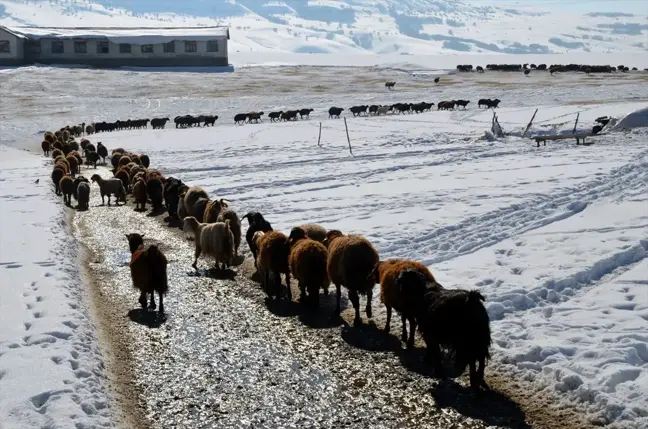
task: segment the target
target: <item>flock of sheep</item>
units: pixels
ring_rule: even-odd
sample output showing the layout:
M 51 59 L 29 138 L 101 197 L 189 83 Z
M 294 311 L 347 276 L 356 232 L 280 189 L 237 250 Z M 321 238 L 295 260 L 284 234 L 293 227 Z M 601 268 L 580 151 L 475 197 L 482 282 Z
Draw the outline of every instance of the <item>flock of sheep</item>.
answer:
M 532 64 L 526 63 L 524 64 L 487 64 L 486 70 L 494 71 L 517 72 L 523 71 L 527 76 L 531 70 L 544 71 L 549 71 L 552 75 L 557 72 L 583 72 L 587 74 L 596 73 L 604 73 L 621 72 L 638 71 L 637 67 L 630 68 L 624 65 L 613 66 L 609 65 L 566 64 L 556 64 L 548 66 L 545 64 Z M 456 68 L 459 72 L 473 72 L 473 65 L 457 65 Z M 484 73 L 485 69 L 478 65 L 474 70 L 480 73 Z M 643 70 L 648 72 L 648 69 Z
M 355 323 L 361 323 L 360 296 L 366 297 L 365 315 L 372 319 L 372 297 L 375 284 L 380 284 L 380 297 L 388 312 L 384 332 L 389 333 L 393 309 L 401 315 L 402 327 L 401 338 L 409 350 L 414 347 L 415 332 L 418 327 L 427 346 L 426 361 L 432 364 L 437 376 L 443 376 L 440 348 L 446 349 L 454 359 L 458 371 L 463 372 L 469 365 L 471 386 L 476 389 L 488 388 L 484 380 L 484 371 L 491 344 L 490 321 L 480 292 L 445 288 L 438 283 L 427 267 L 417 261 L 401 259 L 381 260 L 375 248 L 364 236 L 346 233 L 314 224 L 295 226 L 288 235 L 274 229 L 261 213 L 252 210 L 240 219 L 225 199 L 211 198 L 202 187 L 187 185 L 177 178 L 163 176 L 161 172 L 149 168 L 149 157 L 119 148 L 111 151 L 113 178 L 105 179 L 94 173 L 90 179 L 98 184 L 101 196 L 116 197 L 116 203 L 126 203 L 128 194 L 132 195 L 137 211 L 145 211 L 147 202 L 151 204 L 155 214 L 169 213 L 164 220 L 171 226 L 178 226 L 195 244 L 193 267 L 197 270 L 200 257 L 214 261 L 217 269 L 230 269 L 238 258 L 242 235 L 242 220 L 246 219 L 248 223 L 245 239 L 251 251 L 265 294 L 279 302 L 283 299 L 292 300 L 290 284 L 292 276 L 298 283 L 303 311 L 318 312 L 320 290 L 328 295 L 330 282 L 336 286 L 335 318 L 339 317 L 342 286 L 346 289 L 355 310 Z M 85 138 L 78 145 L 67 127 L 54 133 L 45 133 L 43 144 L 44 154 L 54 158 L 52 177 L 57 195 L 63 194 L 65 203 L 71 206 L 71 196 L 78 200 L 78 209 L 87 210 L 91 184 L 79 173 L 82 160 L 79 149 L 83 150 L 87 165 L 96 167 L 96 158 L 107 158 L 107 149 L 99 142 L 96 147 Z M 130 269 L 134 287 L 140 292 L 139 302 L 144 310 L 156 310 L 155 293 L 159 298 L 159 313 L 164 314 L 163 297 L 168 293 L 167 258 L 157 245 L 144 245 L 143 234 L 126 234 L 131 254 Z M 281 281 L 282 274 L 285 278 L 285 287 Z

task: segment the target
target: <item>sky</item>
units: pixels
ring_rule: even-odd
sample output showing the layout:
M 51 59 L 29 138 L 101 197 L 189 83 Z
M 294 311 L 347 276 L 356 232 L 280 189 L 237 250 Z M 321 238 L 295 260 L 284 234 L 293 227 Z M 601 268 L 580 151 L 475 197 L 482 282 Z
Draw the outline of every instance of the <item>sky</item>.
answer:
M 473 4 L 485 5 L 485 4 L 501 6 L 507 6 L 512 8 L 524 6 L 534 6 L 557 11 L 582 13 L 599 12 L 622 12 L 631 13 L 639 15 L 648 15 L 648 0 L 498 0 L 494 1 L 484 0 L 472 0 Z

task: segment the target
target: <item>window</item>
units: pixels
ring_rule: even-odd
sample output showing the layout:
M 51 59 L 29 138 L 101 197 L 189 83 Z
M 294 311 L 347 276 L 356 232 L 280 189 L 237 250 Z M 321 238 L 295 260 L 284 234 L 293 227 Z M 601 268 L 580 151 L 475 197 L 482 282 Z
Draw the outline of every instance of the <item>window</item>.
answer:
M 74 52 L 77 54 L 83 54 L 87 53 L 87 46 L 85 41 L 75 41 L 74 44 Z
M 63 54 L 64 52 L 64 45 L 63 41 L 52 41 L 51 46 L 51 50 L 52 54 Z
M 131 45 L 129 44 L 119 44 L 119 49 L 121 54 L 130 54 L 131 52 Z
M 7 40 L 0 40 L 0 53 L 10 53 L 10 42 Z
M 218 41 L 216 40 L 211 40 L 207 41 L 207 52 L 217 52 L 219 51 L 218 46 Z
M 166 43 L 163 46 L 165 54 L 166 53 L 175 53 L 175 42 L 173 41 Z
M 141 45 L 141 52 L 144 53 L 153 53 L 153 45 L 151 44 L 147 44 L 149 45 Z
M 97 53 L 100 54 L 108 54 L 109 52 L 109 43 L 104 41 L 98 41 L 96 47 L 97 45 Z
M 26 44 L 27 48 L 27 52 L 31 54 L 40 54 L 41 52 L 41 44 L 40 40 L 35 40 L 31 41 L 27 41 Z
M 194 41 L 185 41 L 185 52 L 191 53 L 193 52 L 197 52 L 197 43 Z

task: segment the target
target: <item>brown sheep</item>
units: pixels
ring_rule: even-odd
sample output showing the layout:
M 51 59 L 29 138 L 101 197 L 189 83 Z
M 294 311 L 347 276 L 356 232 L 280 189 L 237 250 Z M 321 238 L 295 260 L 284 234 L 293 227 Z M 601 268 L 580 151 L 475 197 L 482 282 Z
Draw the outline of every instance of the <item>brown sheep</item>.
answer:
M 79 145 L 76 141 L 72 140 L 70 143 L 70 147 L 72 150 L 73 151 L 78 151 L 79 149 Z
M 188 216 L 192 216 L 197 217 L 195 213 L 194 206 L 199 198 L 209 198 L 207 193 L 202 187 L 198 186 L 191 186 L 184 195 L 183 200 L 183 206 Z M 182 216 L 180 219 L 183 220 Z
M 323 243 L 326 237 L 327 231 L 325 228 L 320 225 L 316 224 L 305 224 L 298 227 L 303 229 L 307 235 L 307 237 L 318 242 Z
M 123 168 L 121 168 L 115 172 L 114 177 L 119 178 L 122 182 L 126 193 L 128 193 L 130 188 L 130 176 L 127 170 Z
M 72 155 L 67 155 L 66 160 L 70 166 L 70 173 L 73 178 L 78 172 L 79 174 L 79 165 L 78 161 L 76 157 Z
M 66 174 L 68 174 L 70 171 L 70 165 L 68 161 L 66 159 L 62 158 L 57 158 L 57 160 L 55 160 L 54 167 L 60 166 L 60 167 L 64 169 Z
M 209 203 L 209 201 L 207 198 L 203 198 L 201 197 L 194 203 L 192 212 L 197 220 L 202 223 L 204 222 L 204 214 Z
M 262 286 L 268 296 L 271 297 L 270 288 L 270 278 L 272 274 L 273 279 L 275 296 L 277 301 L 280 299 L 282 288 L 280 274 L 285 274 L 288 298 L 292 302 L 292 295 L 290 287 L 290 273 L 288 261 L 289 253 L 288 237 L 280 231 L 273 231 L 267 233 L 260 238 L 258 245 L 258 251 L 257 264 L 261 279 Z
M 46 140 L 43 140 L 41 144 L 41 147 L 44 153 L 44 156 L 48 157 L 49 156 L 50 148 L 50 142 Z
M 361 323 L 359 294 L 367 296 L 366 314 L 368 318 L 372 318 L 372 311 L 371 304 L 373 288 L 375 284 L 372 273 L 374 268 L 379 261 L 378 253 L 370 242 L 360 235 L 351 235 L 345 236 L 340 230 L 329 230 L 324 243 L 328 249 L 327 269 L 331 280 L 336 286 L 337 297 L 335 315 L 340 316 L 341 285 L 348 289 L 348 296 L 355 309 L 355 324 Z
M 319 289 L 322 288 L 327 295 L 330 282 L 327 270 L 327 249 L 323 244 L 307 237 L 306 232 L 300 226 L 292 229 L 288 240 L 290 245 L 289 262 L 290 270 L 293 277 L 297 280 L 301 294 L 300 299 L 300 304 L 306 304 L 307 292 L 313 308 L 316 309 L 319 307 Z
M 61 179 L 65 176 L 66 172 L 64 168 L 63 167 L 55 166 L 51 174 L 51 177 L 53 182 L 55 186 L 55 194 L 57 195 L 61 195 L 61 193 L 59 185 Z
M 113 151 L 113 153 L 111 156 L 111 164 L 115 170 L 116 169 L 119 167 L 119 162 L 122 156 L 122 153 Z
M 146 184 L 143 177 L 139 177 L 132 185 L 132 192 L 136 205 L 135 211 L 146 211 L 147 193 Z
M 73 156 L 76 158 L 79 166 L 83 164 L 83 159 L 81 155 L 78 151 L 74 151 L 74 150 L 68 154 L 68 156 L 72 155 Z
M 86 163 L 84 163 L 88 166 L 92 165 L 96 170 L 97 166 L 97 163 L 99 159 L 99 155 L 95 152 L 94 151 L 90 151 L 86 153 Z
M 208 203 L 205 210 L 203 218 L 203 223 L 212 223 L 217 222 L 218 217 L 222 209 L 228 207 L 227 203 L 222 199 L 218 200 L 213 200 Z
M 63 195 L 65 205 L 71 206 L 72 195 L 75 189 L 74 180 L 69 175 L 65 175 L 60 179 L 59 184 L 59 189 Z
M 152 176 L 145 180 L 146 187 L 146 191 L 149 198 L 153 207 L 153 211 L 156 212 L 162 209 L 164 204 L 163 199 L 164 186 L 162 182 L 158 176 Z
M 396 280 L 399 274 L 409 269 L 420 271 L 431 283 L 436 283 L 435 278 L 426 266 L 419 262 L 402 259 L 388 259 L 377 264 L 374 270 L 374 282 L 380 284 L 380 296 L 381 302 L 385 305 L 387 312 L 387 317 L 385 327 L 385 333 L 390 333 L 390 324 L 392 313 L 392 308 L 396 310 L 401 315 L 402 323 L 402 331 L 401 340 L 407 344 L 407 348 L 410 349 L 414 347 L 415 334 L 416 328 L 416 310 L 419 303 L 420 296 L 414 294 L 410 291 L 400 289 L 396 287 Z M 408 338 L 406 323 L 409 319 L 410 326 L 410 332 Z
M 258 249 L 258 246 L 261 239 L 266 233 L 267 232 L 262 231 L 258 231 L 254 232 L 251 238 L 251 242 L 252 242 L 255 249 L 256 250 L 252 252 L 253 254 L 255 269 L 257 268 L 257 253 L 256 249 Z
M 54 143 L 54 142 L 56 139 L 53 133 L 49 131 L 48 131 L 46 132 L 45 132 L 43 137 L 46 142 L 47 140 L 50 144 Z
M 225 222 L 226 219 L 230 220 L 230 228 L 234 236 L 235 253 L 235 257 L 238 257 L 238 250 L 240 245 L 241 239 L 241 223 L 235 211 L 228 208 L 223 208 L 225 209 L 221 210 L 217 218 L 217 222 Z
M 151 295 L 149 309 L 155 310 L 156 306 L 154 295 L 157 291 L 159 298 L 159 313 L 164 314 L 163 296 L 168 292 L 168 282 L 167 269 L 168 261 L 157 245 L 144 246 L 143 241 L 144 234 L 132 233 L 134 234 L 126 234 L 129 243 L 129 247 L 131 254 L 131 259 L 129 264 L 133 286 L 140 291 L 140 295 L 139 302 L 145 311 L 147 308 L 147 294 Z
M 128 157 L 132 158 L 131 159 L 131 162 L 136 163 L 134 164 L 142 166 L 141 160 L 139 156 L 139 155 L 134 154 Z
M 118 165 L 116 166 L 121 167 L 125 166 L 131 162 L 132 162 L 131 158 L 125 155 L 124 155 L 119 158 Z

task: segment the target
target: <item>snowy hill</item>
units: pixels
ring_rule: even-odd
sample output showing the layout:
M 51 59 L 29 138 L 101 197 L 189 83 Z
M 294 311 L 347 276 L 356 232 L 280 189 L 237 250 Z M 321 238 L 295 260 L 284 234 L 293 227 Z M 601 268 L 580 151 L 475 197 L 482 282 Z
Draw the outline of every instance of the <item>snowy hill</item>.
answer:
M 578 14 L 560 13 L 527 7 L 519 8 L 486 6 L 457 0 L 189 0 L 181 2 L 166 0 L 151 2 L 124 0 L 1 0 L 0 5 L 0 24 L 71 25 L 177 25 L 222 24 L 231 26 L 232 50 L 241 52 L 346 53 L 408 54 L 497 53 L 524 54 L 578 52 L 629 52 L 646 53 L 648 28 L 646 17 L 623 12 Z

